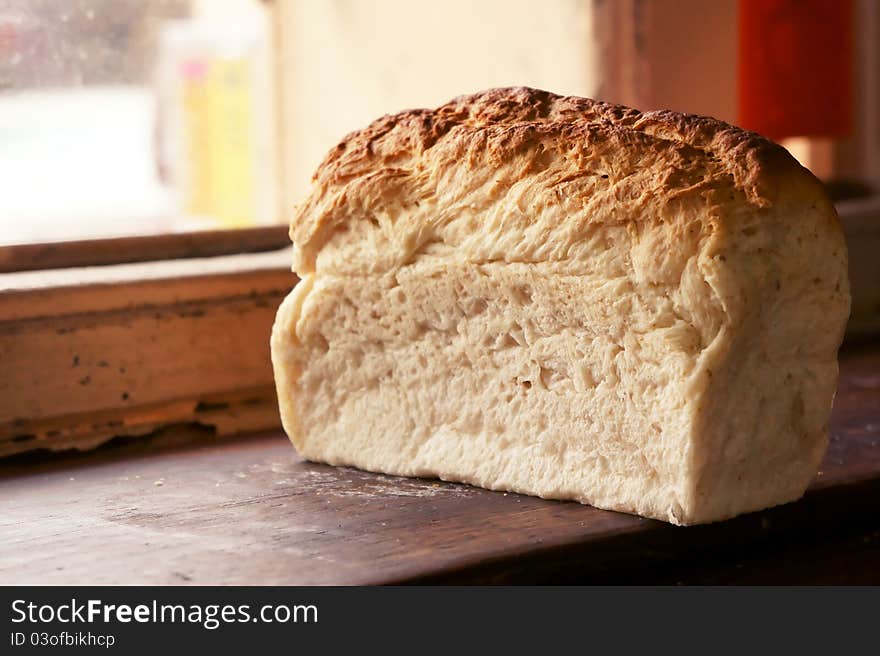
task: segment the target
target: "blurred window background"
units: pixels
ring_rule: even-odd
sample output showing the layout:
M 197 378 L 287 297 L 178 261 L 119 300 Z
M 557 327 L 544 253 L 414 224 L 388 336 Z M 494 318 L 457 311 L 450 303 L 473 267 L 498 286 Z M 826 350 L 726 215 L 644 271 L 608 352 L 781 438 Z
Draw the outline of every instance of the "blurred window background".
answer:
M 0 0 L 0 244 L 280 224 L 307 188 L 312 171 L 338 139 L 384 113 L 439 104 L 454 96 L 494 86 L 527 85 L 650 109 L 664 108 L 710 115 L 765 132 L 782 142 L 841 196 L 866 196 L 880 181 L 880 79 L 880 2 L 863 0 L 445 0 Z
M 274 183 L 269 86 L 271 65 L 267 48 L 268 25 L 264 6 L 255 0 L 0 0 L 0 239 L 0 243 L 34 242 L 255 225 L 275 220 Z

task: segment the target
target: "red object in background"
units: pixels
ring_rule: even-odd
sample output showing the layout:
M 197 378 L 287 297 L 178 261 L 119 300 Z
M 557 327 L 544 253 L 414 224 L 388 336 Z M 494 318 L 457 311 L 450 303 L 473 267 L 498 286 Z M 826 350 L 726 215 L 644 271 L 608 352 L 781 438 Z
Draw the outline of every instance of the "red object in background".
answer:
M 738 58 L 739 124 L 775 140 L 798 136 L 834 137 L 849 134 L 852 122 L 853 15 L 852 0 L 739 0 L 739 47 Z

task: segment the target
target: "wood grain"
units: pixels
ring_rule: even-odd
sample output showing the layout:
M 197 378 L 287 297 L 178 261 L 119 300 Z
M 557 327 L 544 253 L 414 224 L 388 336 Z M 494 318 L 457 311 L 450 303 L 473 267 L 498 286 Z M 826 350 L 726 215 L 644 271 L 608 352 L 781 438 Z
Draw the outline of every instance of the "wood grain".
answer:
M 94 266 L 184 258 L 208 257 L 240 253 L 249 253 L 281 249 L 289 244 L 288 228 L 285 224 L 235 230 L 196 231 L 192 232 L 30 244 L 0 245 L 0 273 L 75 267 Z
M 147 434 L 170 424 L 197 424 L 211 427 L 218 435 L 280 427 L 267 339 L 277 307 L 298 279 L 289 269 L 289 251 L 244 255 L 0 275 L 0 456 L 36 449 L 87 449 L 115 437 Z
M 556 502 L 428 480 L 403 479 L 303 462 L 280 433 L 268 434 L 261 438 L 155 452 L 105 449 L 92 455 L 46 463 L 17 462 L 0 465 L 0 583 L 333 584 L 421 582 L 732 582 L 740 571 L 761 582 L 760 572 L 781 573 L 773 582 L 876 582 L 880 568 L 880 541 L 871 537 L 880 526 L 880 347 L 843 353 L 841 382 L 833 416 L 830 447 L 819 474 L 802 501 L 718 524 L 685 528 L 566 502 Z
M 253 295 L 292 287 L 297 280 L 290 267 L 292 257 L 290 249 L 263 253 L 138 263 L 0 274 L 0 321 L 5 323 L 17 320 L 74 315 L 168 304 L 211 300 L 243 295 Z

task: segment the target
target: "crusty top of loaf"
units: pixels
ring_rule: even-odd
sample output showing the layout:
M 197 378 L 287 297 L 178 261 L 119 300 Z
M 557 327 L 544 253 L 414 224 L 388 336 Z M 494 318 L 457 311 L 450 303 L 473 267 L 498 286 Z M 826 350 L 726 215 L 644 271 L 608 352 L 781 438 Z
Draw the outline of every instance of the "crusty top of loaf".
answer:
M 739 129 L 716 119 L 667 111 L 646 112 L 580 97 L 562 96 L 529 87 L 493 89 L 457 98 L 433 110 L 419 109 L 382 117 L 364 129 L 351 133 L 330 151 L 313 176 L 313 189 L 294 214 L 290 234 L 298 250 L 299 269 L 311 269 L 315 254 L 336 230 L 343 229 L 348 221 L 366 217 L 390 204 L 418 207 L 421 201 L 436 200 L 441 185 L 444 198 L 455 197 L 454 189 L 465 187 L 460 171 L 517 166 L 516 174 L 498 183 L 507 186 L 553 168 L 554 176 L 540 176 L 540 184 L 551 188 L 581 178 L 592 178 L 589 194 L 605 194 L 619 202 L 638 196 L 660 203 L 703 194 L 716 207 L 728 202 L 767 208 L 784 198 L 826 207 L 832 219 L 835 215 L 821 184 L 782 147 L 754 133 Z M 598 212 L 594 221 L 615 221 L 615 212 Z

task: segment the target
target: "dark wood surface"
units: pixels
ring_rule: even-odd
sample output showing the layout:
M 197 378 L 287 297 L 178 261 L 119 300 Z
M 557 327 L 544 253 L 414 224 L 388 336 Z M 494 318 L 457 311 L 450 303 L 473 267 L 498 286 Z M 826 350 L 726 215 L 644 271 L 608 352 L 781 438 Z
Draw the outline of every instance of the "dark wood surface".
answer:
M 329 584 L 428 582 L 777 583 L 880 583 L 880 349 L 873 347 L 841 354 L 842 376 L 832 422 L 831 446 L 818 476 L 802 501 L 718 524 L 686 528 L 566 502 L 555 502 L 428 480 L 401 479 L 302 462 L 282 434 L 197 446 L 157 449 L 134 445 L 49 462 L 19 458 L 0 467 L 0 583 Z

